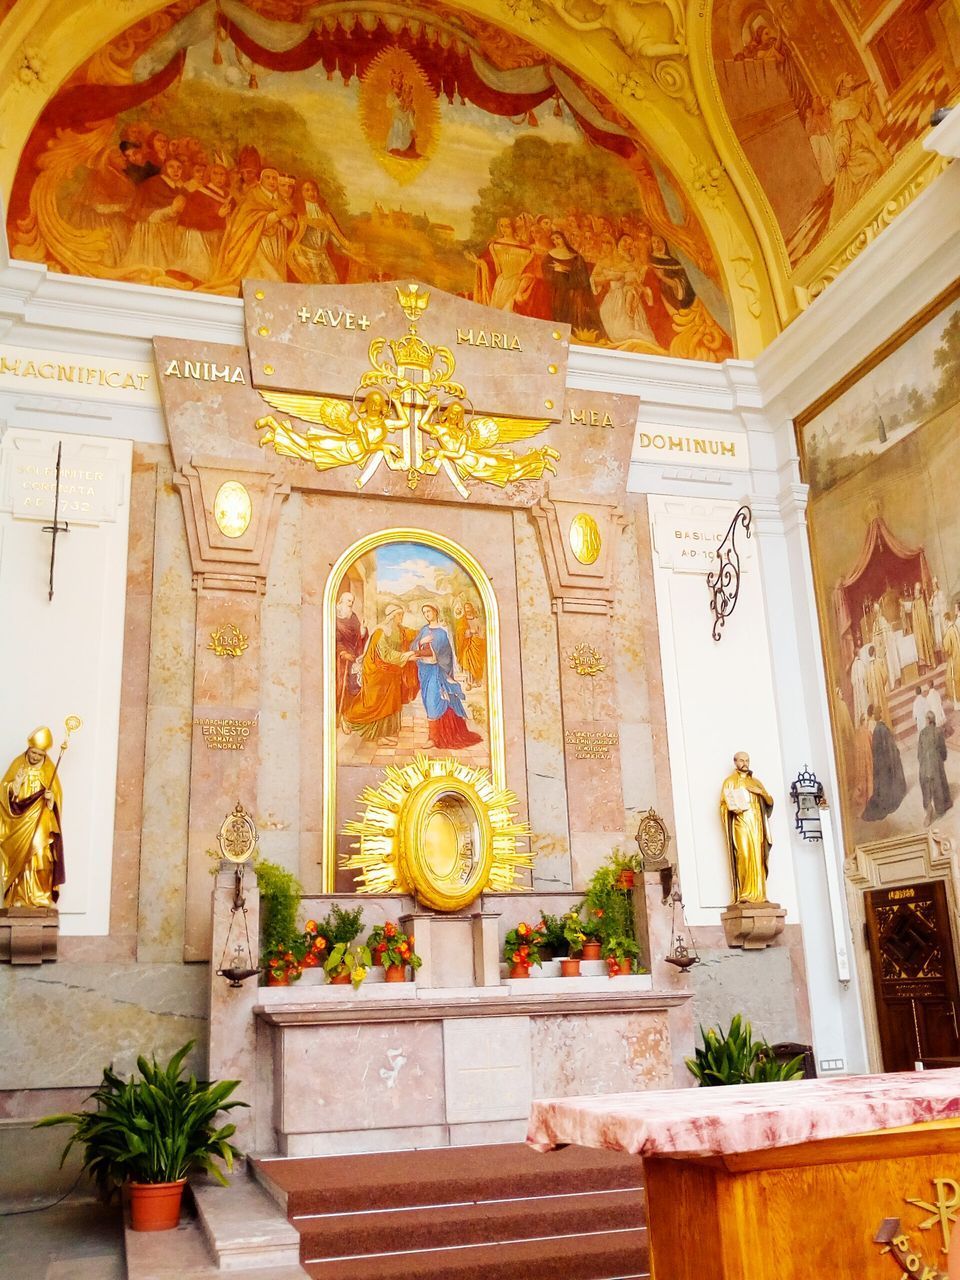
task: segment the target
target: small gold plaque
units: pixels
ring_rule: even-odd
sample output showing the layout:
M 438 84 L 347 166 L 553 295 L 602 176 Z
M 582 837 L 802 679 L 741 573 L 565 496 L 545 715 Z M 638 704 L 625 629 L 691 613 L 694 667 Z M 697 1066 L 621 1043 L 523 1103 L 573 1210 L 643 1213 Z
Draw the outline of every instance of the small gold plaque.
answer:
M 582 511 L 572 520 L 569 532 L 569 542 L 574 555 L 581 564 L 593 565 L 599 557 L 602 543 L 599 527 L 594 517 Z
M 230 538 L 239 538 L 248 530 L 252 516 L 252 502 L 249 493 L 243 484 L 238 481 L 231 480 L 223 483 L 217 492 L 214 503 L 214 519 L 221 533 Z

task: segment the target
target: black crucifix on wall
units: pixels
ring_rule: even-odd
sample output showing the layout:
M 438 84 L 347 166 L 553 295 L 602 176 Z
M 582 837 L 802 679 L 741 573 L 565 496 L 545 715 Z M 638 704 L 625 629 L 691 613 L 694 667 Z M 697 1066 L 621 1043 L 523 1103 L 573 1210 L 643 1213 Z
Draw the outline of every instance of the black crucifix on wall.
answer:
M 70 531 L 68 522 L 59 523 L 59 505 L 61 472 L 62 440 L 58 444 L 56 460 L 53 525 L 43 526 L 42 531 L 51 534 L 48 601 L 52 601 L 54 593 L 54 574 L 57 538 L 59 533 L 66 533 Z

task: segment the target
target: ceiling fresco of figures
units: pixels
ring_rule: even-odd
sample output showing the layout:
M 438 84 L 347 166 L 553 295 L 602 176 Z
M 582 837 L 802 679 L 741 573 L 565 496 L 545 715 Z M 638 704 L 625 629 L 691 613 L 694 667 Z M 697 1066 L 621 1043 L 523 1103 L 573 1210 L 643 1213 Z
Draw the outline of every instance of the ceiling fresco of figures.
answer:
M 374 1 L 361 12 L 335 5 L 321 22 L 296 23 L 298 5 L 224 0 L 182 0 L 135 24 L 81 66 L 48 104 L 22 153 L 9 206 L 7 228 L 13 255 L 70 273 L 235 296 L 243 278 L 317 283 L 352 283 L 414 276 L 464 297 L 519 314 L 570 323 L 575 341 L 633 351 L 721 361 L 735 350 L 721 272 L 700 220 L 678 182 L 614 109 L 578 78 L 514 35 L 436 5 L 416 11 Z
M 70 273 L 235 296 L 243 274 L 272 280 L 351 283 L 415 275 L 447 290 L 515 313 L 570 322 L 576 341 L 634 352 L 720 360 L 732 354 L 754 355 L 929 183 L 945 162 L 921 149 L 933 108 L 956 102 L 960 86 L 960 13 L 954 0 L 724 0 L 686 8 L 679 0 L 474 0 L 472 15 L 438 0 L 182 0 L 143 16 L 148 0 L 125 0 L 130 22 L 120 34 L 92 0 L 0 0 L 0 164 L 12 255 Z M 65 60 L 53 34 L 69 19 L 77 61 Z
M 721 98 L 739 141 L 773 209 L 783 235 L 791 265 L 800 262 L 847 215 L 865 199 L 900 153 L 926 131 L 933 109 L 953 103 L 960 83 L 960 11 L 937 0 L 907 0 L 890 4 L 866 0 L 714 0 L 712 31 L 714 61 Z

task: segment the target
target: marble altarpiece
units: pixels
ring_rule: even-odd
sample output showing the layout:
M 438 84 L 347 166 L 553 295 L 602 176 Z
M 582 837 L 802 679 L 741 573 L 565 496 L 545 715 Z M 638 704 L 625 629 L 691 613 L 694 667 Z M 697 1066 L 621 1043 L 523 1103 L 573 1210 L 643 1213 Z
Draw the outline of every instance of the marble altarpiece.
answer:
M 244 287 L 246 348 L 164 338 L 153 342 L 177 488 L 182 499 L 196 600 L 184 960 L 205 960 L 211 953 L 209 837 L 237 797 L 259 817 L 269 850 L 281 849 L 311 897 L 408 886 L 379 879 L 356 855 L 364 799 L 392 769 L 445 760 L 507 797 L 517 854 L 471 910 L 505 923 L 573 901 L 610 850 L 631 840 L 640 816 L 655 802 L 669 815 L 667 765 L 656 745 L 656 637 L 643 582 L 647 529 L 643 500 L 625 493 L 637 401 L 565 388 L 568 328 L 496 312 L 419 285 L 285 286 L 248 282 Z M 672 970 L 657 960 L 646 990 L 603 1003 L 603 1033 L 617 1042 L 611 1088 L 671 1080 L 687 1034 L 688 1002 Z M 236 999 L 214 986 L 210 1070 L 254 1071 L 257 1037 L 277 1037 L 286 1063 L 305 1036 L 304 1011 L 259 1006 L 257 1030 L 250 1015 L 258 993 Z M 285 1077 L 274 1081 L 273 1128 L 288 1153 L 326 1149 L 300 1108 Z M 597 1000 L 584 993 L 578 1005 L 535 1020 L 536 1034 L 569 1038 Z M 443 1026 L 443 1061 L 457 1059 L 447 1011 L 418 1002 L 425 1055 Z M 435 986 L 468 987 L 473 980 L 446 942 L 436 941 Z M 468 1124 L 492 1119 L 465 1106 L 447 1077 L 439 1120 Z M 412 899 L 372 897 L 366 914 L 412 910 Z M 507 1006 L 495 1022 L 498 1045 L 514 1022 Z M 570 1080 L 540 1082 L 564 1093 L 576 1088 L 576 1070 Z M 526 1102 L 514 1111 L 492 1117 L 515 1125 Z M 499 973 L 485 996 L 500 999 Z

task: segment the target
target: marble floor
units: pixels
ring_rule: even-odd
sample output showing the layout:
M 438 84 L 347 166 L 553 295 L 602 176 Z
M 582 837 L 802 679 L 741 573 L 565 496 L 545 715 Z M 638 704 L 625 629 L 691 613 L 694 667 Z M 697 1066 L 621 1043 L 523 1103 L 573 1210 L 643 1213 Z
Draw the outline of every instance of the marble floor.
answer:
M 106 1207 L 85 1197 L 67 1200 L 47 1210 L 0 1217 L 0 1276 L 5 1280 L 125 1280 L 122 1213 L 119 1203 Z

